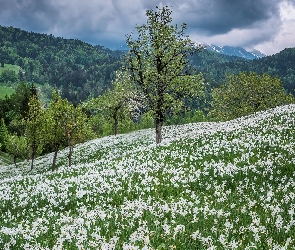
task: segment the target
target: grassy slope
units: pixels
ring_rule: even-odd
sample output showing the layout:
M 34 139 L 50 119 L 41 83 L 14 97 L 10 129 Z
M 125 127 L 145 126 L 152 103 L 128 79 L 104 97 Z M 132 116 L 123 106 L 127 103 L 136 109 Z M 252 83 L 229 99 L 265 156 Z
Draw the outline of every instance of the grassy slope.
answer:
M 11 155 L 8 154 L 1 151 L 0 152 L 0 166 L 4 166 L 8 164 L 13 164 L 13 160 L 11 156 Z
M 14 89 L 13 89 L 10 87 L 4 86 L 0 86 L 0 99 L 4 99 L 6 95 L 9 96 L 13 93 L 14 93 Z
M 9 70 L 14 70 L 16 74 L 18 74 L 20 69 L 21 69 L 21 67 L 16 65 L 8 64 L 4 64 L 4 68 L 2 67 L 0 67 L 0 73 L 1 75 L 3 71 L 8 69 Z
M 9 96 L 14 92 L 14 89 L 10 87 L 6 86 L 5 87 L 5 83 L 0 83 L 0 99 L 4 99 L 6 95 Z M 16 65 L 6 64 L 5 63 L 4 68 L 0 67 L 0 75 L 1 75 L 3 71 L 8 69 L 10 70 L 14 70 L 17 75 L 18 73 L 21 68 L 18 66 Z
M 9 166 L 0 168 L 0 249 L 21 249 L 26 248 L 51 249 L 211 249 L 245 249 L 253 247 L 260 249 L 294 249 L 295 241 L 295 197 L 294 134 L 295 105 L 289 105 L 225 123 L 204 123 L 165 127 L 164 142 L 160 147 L 154 144 L 154 130 L 144 130 L 128 134 L 94 140 L 76 147 L 74 155 L 74 166 L 70 169 L 66 167 L 66 150 L 59 154 L 59 170 L 54 173 L 49 171 L 52 155 L 41 157 L 36 161 L 35 171 L 29 172 L 29 163 L 23 163 L 19 169 Z

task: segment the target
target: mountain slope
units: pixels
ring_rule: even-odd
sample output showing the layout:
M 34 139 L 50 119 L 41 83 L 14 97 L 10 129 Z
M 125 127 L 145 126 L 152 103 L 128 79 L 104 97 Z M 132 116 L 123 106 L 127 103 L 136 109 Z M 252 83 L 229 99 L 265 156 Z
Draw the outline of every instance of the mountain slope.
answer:
M 27 32 L 17 28 L 0 26 L 0 67 L 4 64 L 11 64 L 18 65 L 22 69 L 18 76 L 21 81 L 32 82 L 43 85 L 48 84 L 61 90 L 63 96 L 73 102 L 79 102 L 87 99 L 90 95 L 97 96 L 103 92 L 109 85 L 113 77 L 113 73 L 121 66 L 120 57 L 122 53 L 118 51 L 112 51 L 101 46 L 94 46 L 76 39 L 66 39 L 49 35 L 31 32 Z
M 214 56 L 209 57 L 207 56 L 203 58 L 215 58 L 212 60 L 203 60 L 202 64 L 200 59 L 203 52 L 199 55 L 193 56 L 191 61 L 192 65 L 196 66 L 204 75 L 207 82 L 212 86 L 217 87 L 225 81 L 226 75 L 238 74 L 241 72 L 255 72 L 260 74 L 265 73 L 275 77 L 278 76 L 282 81 L 286 90 L 294 94 L 295 84 L 295 48 L 288 48 L 276 54 L 271 56 L 267 56 L 259 59 L 252 60 L 248 60 L 237 57 L 232 57 L 235 59 L 231 61 L 221 60 L 217 59 L 214 55 L 218 53 L 211 53 Z M 209 54 L 210 50 L 206 53 Z
M 251 246 L 260 249 L 288 248 L 294 245 L 295 235 L 294 211 L 295 205 L 294 131 L 295 105 L 288 105 L 223 123 L 203 123 L 164 127 L 164 142 L 161 146 L 154 143 L 154 130 L 144 130 L 124 135 L 107 137 L 87 142 L 76 147 L 73 156 L 74 167 L 66 168 L 66 149 L 59 154 L 59 170 L 53 173 L 48 172 L 53 155 L 41 157 L 36 161 L 37 165 L 34 171 L 29 172 L 29 163 L 23 163 L 21 169 L 10 166 L 0 168 L 0 248 L 13 249 L 33 248 L 46 249 L 79 249 L 83 248 L 100 249 L 166 249 L 172 247 L 178 249 L 205 249 L 211 247 L 219 249 L 245 249 Z
M 250 52 L 241 47 L 226 46 L 222 46 L 212 45 L 206 44 L 206 49 L 222 54 L 233 56 L 241 57 L 247 59 L 251 60 L 260 58 L 265 57 L 265 55 L 259 51 L 257 50 Z

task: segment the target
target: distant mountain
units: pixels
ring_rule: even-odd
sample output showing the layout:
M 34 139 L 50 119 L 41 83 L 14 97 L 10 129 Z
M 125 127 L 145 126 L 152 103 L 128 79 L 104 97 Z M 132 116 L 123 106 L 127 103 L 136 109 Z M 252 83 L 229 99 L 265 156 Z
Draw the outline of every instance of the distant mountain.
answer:
M 265 55 L 259 51 L 258 50 L 248 51 L 241 47 L 224 46 L 220 46 L 214 45 L 205 44 L 206 49 L 208 50 L 222 54 L 233 56 L 241 57 L 250 60 L 257 59 L 267 56 Z

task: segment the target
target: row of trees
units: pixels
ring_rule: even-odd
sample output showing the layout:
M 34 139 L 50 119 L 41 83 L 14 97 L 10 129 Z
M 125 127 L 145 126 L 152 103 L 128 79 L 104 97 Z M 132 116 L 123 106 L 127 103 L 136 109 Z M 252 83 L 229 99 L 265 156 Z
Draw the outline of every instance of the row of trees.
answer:
M 90 100 L 77 107 L 61 97 L 57 91 L 53 91 L 51 103 L 44 109 L 32 85 L 28 90 L 30 96 L 27 105 L 22 106 L 25 112 L 16 116 L 20 118 L 16 131 L 10 132 L 7 127 L 2 117 L 0 127 L 0 142 L 2 149 L 13 155 L 15 164 L 17 158 L 28 158 L 32 160 L 31 167 L 32 169 L 35 156 L 43 152 L 54 152 L 52 171 L 55 167 L 58 151 L 67 146 L 69 150 L 68 157 L 68 164 L 71 165 L 71 158 L 75 144 L 95 137 L 143 128 L 149 128 L 156 124 L 156 142 L 161 143 L 161 136 L 157 123 L 157 105 L 151 107 L 144 94 L 133 87 L 126 72 L 118 71 L 112 87 L 101 96 Z M 286 94 L 281 81 L 277 78 L 264 74 L 260 75 L 252 72 L 248 73 L 243 72 L 237 75 L 228 76 L 227 80 L 221 87 L 213 89 L 213 99 L 207 119 L 219 121 L 229 120 L 280 105 L 294 103 L 294 97 L 290 94 Z M 200 111 L 182 111 L 182 115 L 175 111 L 173 116 L 167 112 L 172 110 L 177 111 L 179 106 L 170 106 L 164 114 L 163 122 L 170 124 L 206 121 L 205 115 Z M 171 104 L 171 99 L 162 99 L 163 104 Z M 124 130 L 124 125 L 129 128 Z
M 53 171 L 55 168 L 58 151 L 66 146 L 69 148 L 68 159 L 68 164 L 70 167 L 74 144 L 93 138 L 93 133 L 87 122 L 87 116 L 82 111 L 81 107 L 76 107 L 65 99 L 62 99 L 58 93 L 55 90 L 52 95 L 53 97 L 48 108 L 43 108 L 38 95 L 32 95 L 29 100 L 28 105 L 28 110 L 24 117 L 20 122 L 24 129 L 24 133 L 20 135 L 16 133 L 9 133 L 3 118 L 1 119 L 0 132 L 0 137 L 2 148 L 5 151 L 13 155 L 15 166 L 17 157 L 31 159 L 31 169 L 33 169 L 34 164 L 34 160 L 37 155 L 42 153 L 44 149 L 54 152 L 52 167 Z

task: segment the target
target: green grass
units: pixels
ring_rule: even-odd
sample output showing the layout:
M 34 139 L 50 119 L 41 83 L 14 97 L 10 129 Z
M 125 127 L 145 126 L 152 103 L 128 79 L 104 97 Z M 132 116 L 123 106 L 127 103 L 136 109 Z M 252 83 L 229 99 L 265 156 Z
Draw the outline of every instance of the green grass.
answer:
M 13 164 L 13 160 L 11 156 L 1 151 L 0 152 L 0 166 L 5 165 Z
M 9 96 L 13 93 L 14 93 L 15 90 L 13 88 L 5 86 L 1 86 L 1 82 L 0 84 L 0 99 L 4 99 L 6 95 Z
M 18 75 L 20 68 L 21 70 L 21 67 L 16 65 L 8 64 L 4 64 L 4 68 L 2 67 L 0 67 L 0 74 L 5 70 L 9 69 L 10 70 L 14 70 L 16 74 L 17 73 Z
M 5 83 L 0 83 L 0 99 L 4 99 L 6 95 L 9 96 L 13 93 L 14 93 L 14 89 L 12 87 L 8 86 L 7 87 Z M 4 70 L 11 70 L 15 71 L 16 74 L 18 74 L 21 67 L 20 67 L 16 65 L 9 64 L 5 64 L 4 67 L 0 67 L 0 76 Z
M 12 166 L 0 167 L 0 249 L 179 249 L 294 249 L 295 243 L 295 125 L 295 105 L 290 105 L 223 123 L 204 123 L 165 127 L 163 143 L 159 146 L 154 143 L 154 129 L 139 131 L 124 135 L 111 136 L 94 140 L 77 146 L 74 151 L 72 168 L 67 167 L 67 148 L 58 154 L 58 170 L 53 173 L 49 171 L 53 155 L 42 156 L 36 160 L 34 170 L 30 171 L 30 163 L 23 162 L 18 169 Z

